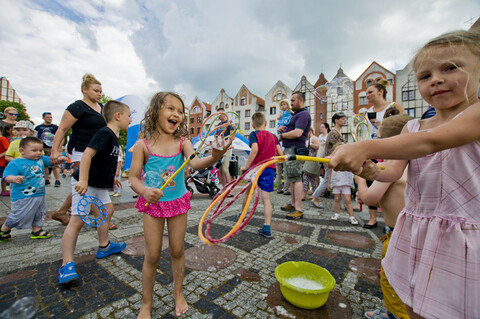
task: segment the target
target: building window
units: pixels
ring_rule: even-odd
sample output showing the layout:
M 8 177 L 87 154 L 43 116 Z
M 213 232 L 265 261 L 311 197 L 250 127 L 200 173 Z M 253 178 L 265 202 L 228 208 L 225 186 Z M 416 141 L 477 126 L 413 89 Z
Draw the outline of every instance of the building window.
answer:
M 250 130 L 250 122 L 245 122 L 245 130 Z
M 337 95 L 343 95 L 343 87 L 337 87 Z
M 407 90 L 402 92 L 402 101 L 410 101 L 415 100 L 415 90 Z
M 200 113 L 200 108 L 197 106 L 193 108 L 192 113 Z
M 190 119 L 190 123 L 193 124 L 194 124 L 194 119 L 192 116 Z
M 408 108 L 404 110 L 406 111 L 406 112 L 409 116 L 414 117 L 415 117 L 415 108 Z
M 194 133 L 194 128 L 190 128 L 190 135 L 193 135 Z
M 241 103 L 239 104 L 243 106 L 244 105 L 246 105 L 246 100 L 243 96 L 243 98 L 241 98 Z
M 367 105 L 368 103 L 366 96 L 361 96 L 363 97 L 359 97 L 359 105 Z
M 245 116 L 246 118 L 250 117 L 250 110 L 245 110 Z
M 202 118 L 203 117 L 199 116 L 197 118 L 197 123 L 201 123 L 202 122 Z
M 368 80 L 366 83 L 367 88 L 373 84 L 372 80 Z
M 275 115 L 276 113 L 276 107 L 271 107 L 270 110 L 270 115 Z
M 320 120 L 323 120 L 323 113 L 320 113 Z
M 200 129 L 202 128 L 198 127 L 197 128 L 197 134 L 200 134 Z
M 269 126 L 271 128 L 275 128 L 276 126 L 276 121 L 275 120 L 271 120 Z
M 224 108 L 224 103 L 222 101 L 220 104 L 220 108 Z

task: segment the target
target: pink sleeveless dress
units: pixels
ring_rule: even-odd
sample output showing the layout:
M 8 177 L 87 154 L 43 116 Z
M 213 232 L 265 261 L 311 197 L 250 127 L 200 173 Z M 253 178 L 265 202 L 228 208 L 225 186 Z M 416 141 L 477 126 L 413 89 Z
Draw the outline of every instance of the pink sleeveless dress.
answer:
M 399 216 L 385 257 L 382 264 L 389 282 L 404 303 L 412 307 L 415 313 L 427 318 L 480 318 L 480 142 L 474 142 L 469 144 L 435 153 L 409 162 L 405 198 L 405 207 Z M 418 120 L 413 120 L 407 123 L 408 132 L 418 132 L 420 124 Z

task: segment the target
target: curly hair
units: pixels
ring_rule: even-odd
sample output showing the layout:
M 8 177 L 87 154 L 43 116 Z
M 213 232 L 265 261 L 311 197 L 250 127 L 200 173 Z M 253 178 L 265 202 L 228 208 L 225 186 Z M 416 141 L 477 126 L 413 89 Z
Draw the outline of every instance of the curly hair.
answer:
M 182 99 L 178 94 L 171 92 L 158 92 L 151 99 L 149 107 L 145 113 L 145 115 L 140 124 L 140 131 L 139 138 L 152 138 L 156 139 L 160 134 L 158 127 L 158 120 L 160 111 L 164 106 L 165 101 L 168 96 L 171 96 L 177 99 L 181 102 L 183 109 L 183 118 L 181 123 L 179 127 L 175 130 L 174 135 L 176 138 L 183 136 L 188 137 L 187 119 L 185 115 L 185 107 L 184 103 Z

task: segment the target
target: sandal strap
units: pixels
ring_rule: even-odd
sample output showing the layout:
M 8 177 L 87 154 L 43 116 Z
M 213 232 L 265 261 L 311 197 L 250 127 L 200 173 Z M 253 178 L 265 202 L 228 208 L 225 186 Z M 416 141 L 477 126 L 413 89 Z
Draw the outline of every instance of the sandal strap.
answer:
M 30 233 L 34 236 L 48 236 L 49 234 L 49 232 L 45 230 L 41 229 L 40 230 Z M 42 233 L 43 231 L 43 235 Z

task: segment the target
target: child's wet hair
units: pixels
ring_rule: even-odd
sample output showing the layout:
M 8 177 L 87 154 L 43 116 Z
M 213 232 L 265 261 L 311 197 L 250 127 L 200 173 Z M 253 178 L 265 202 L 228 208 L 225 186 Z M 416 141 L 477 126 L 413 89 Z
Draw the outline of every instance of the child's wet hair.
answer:
M 122 114 L 128 110 L 129 110 L 129 106 L 121 102 L 115 100 L 111 100 L 106 103 L 102 109 L 102 113 L 107 123 L 109 122 L 113 119 L 115 114 L 118 113 Z
M 413 60 L 413 68 L 416 72 L 418 65 L 419 61 L 423 56 L 427 50 L 432 48 L 441 46 L 446 47 L 454 47 L 463 46 L 470 50 L 473 54 L 480 57 L 480 29 L 476 29 L 468 30 L 464 30 L 449 32 L 441 35 L 431 40 L 420 49 L 415 56 Z
M 43 142 L 38 137 L 32 136 L 28 136 L 26 137 L 21 139 L 18 147 L 23 149 L 27 146 L 31 144 L 41 144 L 43 147 Z
M 384 118 L 381 124 L 379 129 L 379 133 L 380 137 L 385 138 L 395 136 L 400 134 L 403 128 L 407 122 L 414 118 L 406 114 L 398 114 Z
M 164 106 L 165 101 L 168 96 L 174 97 L 180 101 L 182 105 L 183 109 L 183 117 L 182 121 L 180 125 L 174 133 L 174 137 L 188 136 L 187 119 L 185 115 L 185 105 L 181 97 L 177 94 L 173 92 L 157 92 L 151 99 L 149 107 L 145 113 L 144 117 L 140 124 L 140 131 L 139 138 L 144 138 L 157 137 L 159 133 L 158 126 L 158 119 L 160 111 Z

